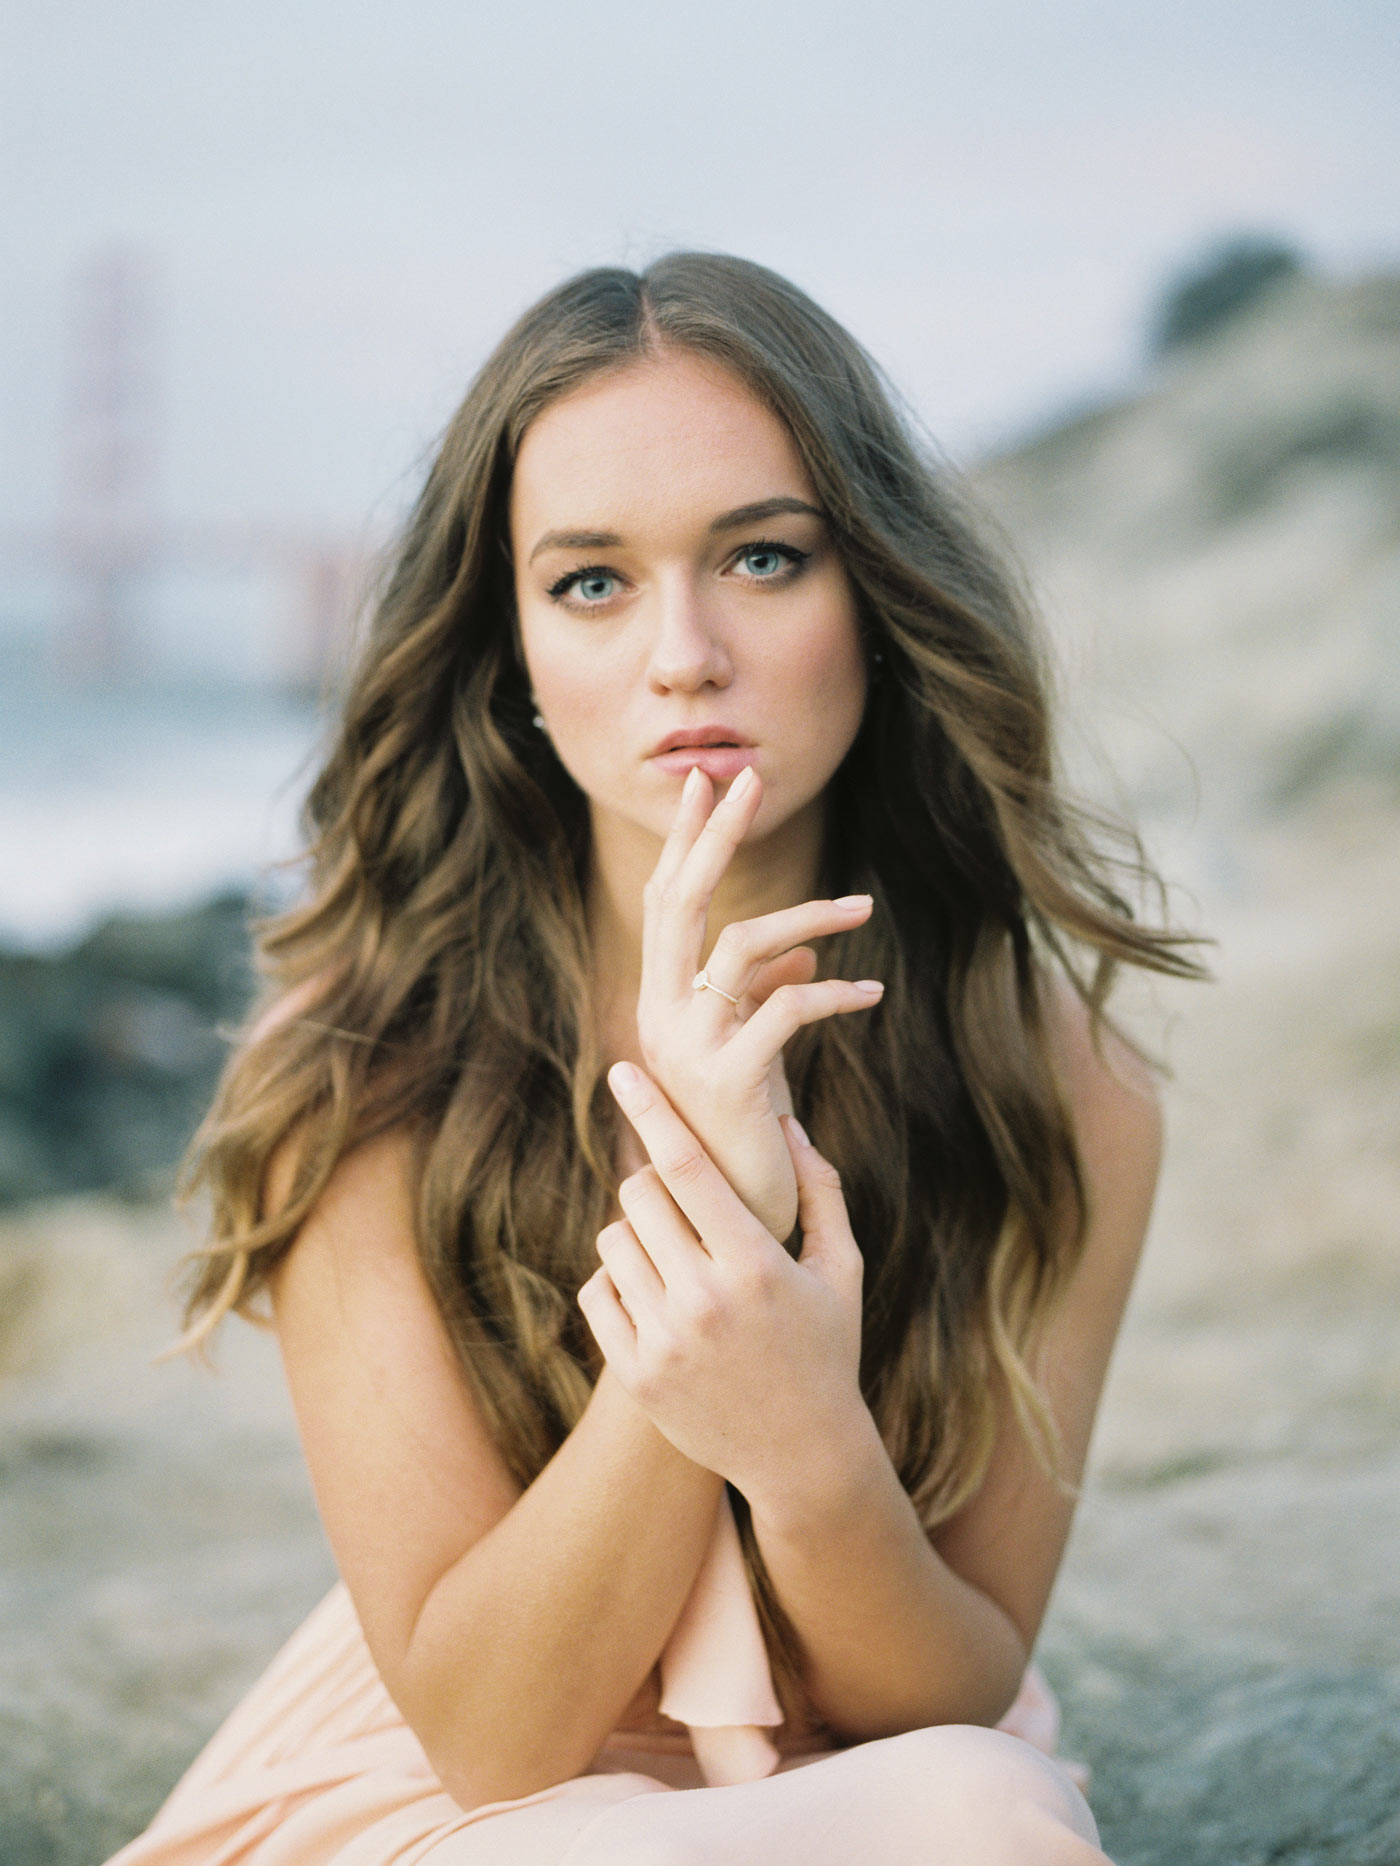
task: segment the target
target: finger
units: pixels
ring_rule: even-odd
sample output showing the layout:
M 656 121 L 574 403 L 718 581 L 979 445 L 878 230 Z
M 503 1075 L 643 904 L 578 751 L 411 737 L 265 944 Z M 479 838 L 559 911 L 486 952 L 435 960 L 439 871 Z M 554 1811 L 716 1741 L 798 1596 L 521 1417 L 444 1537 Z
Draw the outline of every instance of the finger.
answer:
M 838 1170 L 816 1150 L 795 1116 L 783 1116 L 781 1123 L 796 1175 L 798 1194 L 798 1221 L 804 1241 L 798 1262 L 809 1264 L 825 1260 L 834 1264 L 839 1263 L 858 1273 L 863 1269 L 863 1260 L 853 1235 Z
M 726 1047 L 725 1055 L 743 1074 L 762 1075 L 798 1029 L 828 1017 L 871 1009 L 880 1002 L 884 987 L 879 981 L 823 980 L 804 985 L 786 984 L 778 987 L 738 1029 Z
M 687 775 L 676 812 L 657 863 L 643 890 L 642 959 L 640 988 L 644 999 L 660 975 L 663 989 L 669 994 L 675 991 L 675 981 L 657 973 L 657 928 L 674 907 L 678 872 L 715 805 L 713 787 L 706 773 L 694 765 Z M 703 922 L 695 944 L 697 954 L 703 937 Z
M 577 1300 L 590 1330 L 606 1361 L 627 1381 L 635 1369 L 637 1349 L 635 1329 L 605 1268 L 600 1267 L 580 1288 Z
M 692 1227 L 703 1247 L 714 1257 L 736 1250 L 752 1250 L 761 1239 L 771 1239 L 759 1220 L 755 1219 L 662 1093 L 644 1072 L 629 1063 L 618 1063 L 608 1073 L 608 1082 L 620 1106 L 636 1131 L 666 1189 Z
M 625 1220 L 606 1226 L 597 1237 L 598 1254 L 635 1326 L 645 1322 L 665 1300 L 665 1286 L 656 1266 L 640 1241 L 632 1225 Z
M 809 939 L 818 938 L 856 927 L 869 918 L 873 904 L 870 895 L 856 895 L 834 900 L 811 901 L 746 920 L 731 922 L 721 930 L 705 966 L 709 973 L 722 986 L 740 997 L 747 991 L 759 967 Z
M 703 827 L 713 806 L 713 789 L 706 773 L 697 766 L 693 766 L 685 779 L 673 819 L 651 878 L 653 883 L 663 887 L 677 870 Z
M 762 782 L 752 765 L 737 775 L 724 798 L 712 809 L 690 848 L 663 885 L 653 890 L 648 904 L 652 924 L 644 958 L 650 961 L 642 984 L 675 996 L 687 990 L 700 965 L 707 915 L 713 894 L 748 829 L 762 799 Z
M 666 1291 L 678 1286 L 693 1272 L 697 1255 L 704 1253 L 702 1244 L 653 1166 L 648 1165 L 625 1179 L 619 1189 L 619 1200 L 634 1232 Z
M 745 1006 L 749 1014 L 783 984 L 804 984 L 812 982 L 817 968 L 817 954 L 809 947 L 801 946 L 761 965 L 750 982 L 745 997 Z

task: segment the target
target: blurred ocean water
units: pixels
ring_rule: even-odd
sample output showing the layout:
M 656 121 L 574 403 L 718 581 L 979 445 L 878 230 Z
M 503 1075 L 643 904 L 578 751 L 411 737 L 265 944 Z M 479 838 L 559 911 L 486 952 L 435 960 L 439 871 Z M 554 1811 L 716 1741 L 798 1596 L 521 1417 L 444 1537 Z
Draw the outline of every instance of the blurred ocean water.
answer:
M 180 908 L 227 888 L 248 888 L 270 864 L 299 850 L 297 819 L 324 726 L 320 713 L 304 699 L 237 686 L 74 685 L 12 663 L 0 671 L 0 944 L 50 950 L 67 945 L 113 911 L 149 912 Z

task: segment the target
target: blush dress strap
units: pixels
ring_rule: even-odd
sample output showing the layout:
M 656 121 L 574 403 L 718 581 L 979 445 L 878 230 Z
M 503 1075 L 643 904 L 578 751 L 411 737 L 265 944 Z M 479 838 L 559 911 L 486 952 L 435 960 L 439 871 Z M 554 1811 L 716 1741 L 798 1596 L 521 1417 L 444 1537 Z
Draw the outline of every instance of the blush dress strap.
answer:
M 768 1733 L 783 1720 L 727 1490 L 722 1496 L 711 1541 L 692 1588 L 661 1657 L 661 1713 L 687 1725 L 696 1760 L 708 1786 L 722 1786 L 759 1779 L 775 1771 L 780 1756 Z
M 723 1786 L 760 1779 L 776 1770 L 781 1756 L 769 1733 L 782 1723 L 766 1647 L 727 1491 L 722 1497 L 711 1542 L 687 1600 L 661 1658 L 661 1712 L 687 1725 L 696 1759 L 707 1786 Z M 1088 1768 L 1058 1757 L 1059 1705 L 1039 1666 L 1028 1664 L 1016 1698 L 997 1726 L 1056 1760 L 1082 1790 L 1088 1789 Z

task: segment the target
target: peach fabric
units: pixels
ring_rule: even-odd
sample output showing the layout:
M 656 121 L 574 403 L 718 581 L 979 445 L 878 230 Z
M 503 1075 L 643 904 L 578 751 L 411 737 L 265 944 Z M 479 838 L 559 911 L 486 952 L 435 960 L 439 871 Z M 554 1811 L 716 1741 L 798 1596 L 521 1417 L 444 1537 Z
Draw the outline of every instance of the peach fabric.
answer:
M 740 1542 L 727 1492 L 722 1497 L 709 1550 L 661 1658 L 661 1713 L 687 1725 L 696 1760 L 707 1785 L 720 1785 L 762 1778 L 778 1767 L 779 1753 L 766 1731 L 782 1724 L 783 1715 L 775 1694 L 764 1638 L 749 1584 Z
M 709 1552 L 661 1659 L 662 1713 L 688 1725 L 692 1748 L 706 1784 L 721 1785 L 762 1778 L 778 1767 L 781 1755 L 766 1731 L 782 1723 L 761 1626 L 749 1586 L 740 1542 L 726 1492 L 722 1500 Z M 1016 1699 L 997 1727 L 1050 1756 L 1057 1756 L 1060 1727 L 1059 1705 L 1038 1666 L 1029 1665 Z M 1059 1762 L 1079 1788 L 1087 1791 L 1088 1771 L 1082 1764 Z
M 689 1733 L 615 1731 L 586 1773 L 526 1797 L 464 1808 L 447 1794 L 376 1672 L 345 1585 L 338 1583 L 295 1633 L 182 1778 L 146 1832 L 115 1856 L 108 1866 L 336 1866 L 417 1866 L 420 1861 L 561 1866 L 582 1831 L 616 1803 L 671 1790 L 748 1783 L 849 1751 L 779 1748 L 770 1734 L 782 1721 L 733 1518 L 726 1501 L 718 1515 L 714 1539 L 661 1661 L 663 1712 L 689 1726 Z M 1046 1685 L 1033 1668 L 1002 1727 L 1046 1754 L 1053 1754 L 1059 1714 Z

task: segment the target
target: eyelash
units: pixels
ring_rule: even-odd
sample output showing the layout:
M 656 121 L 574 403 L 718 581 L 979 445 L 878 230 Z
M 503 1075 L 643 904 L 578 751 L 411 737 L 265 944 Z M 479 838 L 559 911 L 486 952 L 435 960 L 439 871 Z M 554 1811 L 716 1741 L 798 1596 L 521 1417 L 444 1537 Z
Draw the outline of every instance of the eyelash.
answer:
M 771 552 L 787 560 L 787 568 L 774 577 L 752 579 L 769 584 L 785 582 L 797 573 L 810 558 L 812 553 L 776 540 L 756 539 L 744 545 L 735 555 L 735 562 L 750 554 Z
M 748 542 L 736 551 L 731 562 L 737 562 L 751 554 L 770 552 L 787 560 L 787 568 L 772 577 L 749 579 L 757 583 L 775 585 L 788 583 L 801 570 L 812 554 L 789 544 L 767 539 L 756 539 Z M 547 589 L 547 596 L 558 602 L 578 583 L 591 576 L 603 575 L 616 577 L 616 573 L 604 564 L 590 564 L 566 573 Z M 599 603 L 583 606 L 600 608 L 606 605 Z

